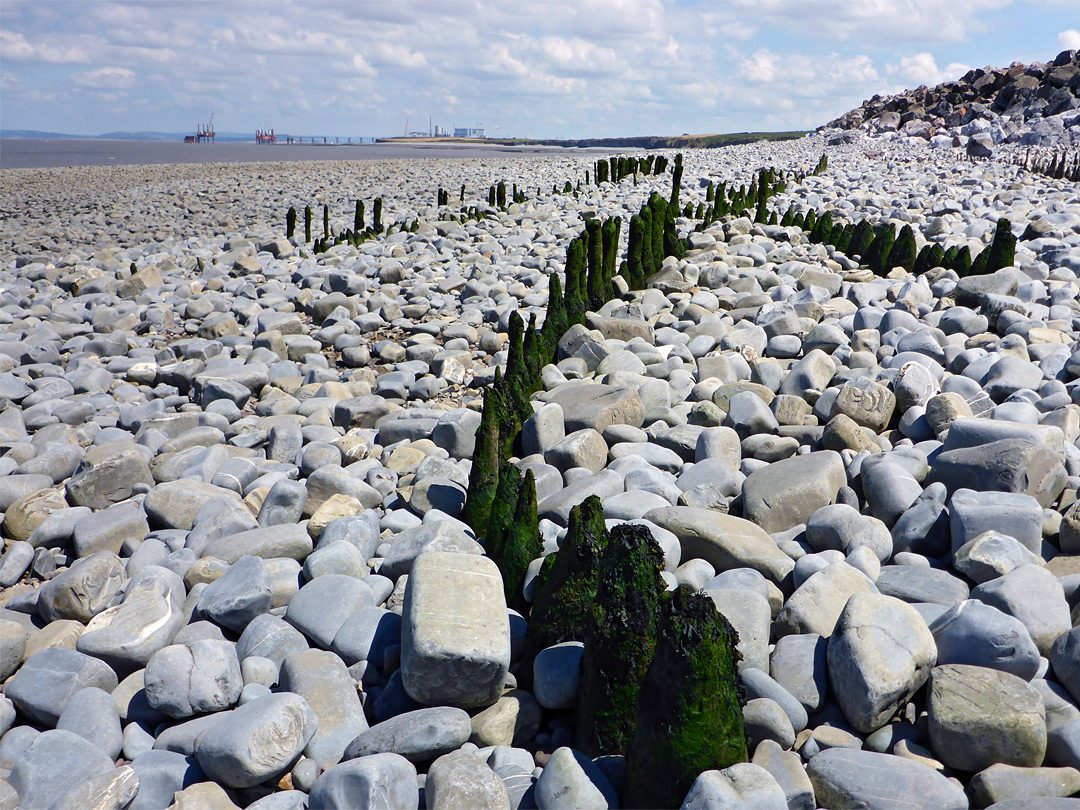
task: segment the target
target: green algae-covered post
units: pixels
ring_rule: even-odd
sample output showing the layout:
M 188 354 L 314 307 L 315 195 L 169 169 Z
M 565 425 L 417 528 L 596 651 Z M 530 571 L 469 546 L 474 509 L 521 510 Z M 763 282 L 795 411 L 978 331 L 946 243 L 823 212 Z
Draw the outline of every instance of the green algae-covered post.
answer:
M 759 197 L 755 211 L 754 222 L 760 224 L 764 224 L 768 222 L 768 211 L 766 202 L 767 198 L 763 195 Z
M 603 259 L 602 226 L 600 221 L 596 219 L 588 219 L 585 224 L 585 234 L 588 242 L 587 253 L 586 292 L 589 309 L 596 311 L 602 306 L 606 299 L 603 281 L 602 268 Z
M 934 243 L 927 243 L 920 251 L 918 255 L 912 272 L 917 275 L 925 273 L 936 267 L 944 266 L 944 252 L 940 244 Z
M 503 536 L 499 557 L 496 561 L 503 575 L 504 591 L 508 606 L 520 612 L 526 611 L 527 607 L 523 594 L 523 586 L 530 563 L 542 555 L 543 545 L 538 526 L 538 509 L 535 480 L 532 470 L 527 471 L 517 491 L 517 499 L 512 519 Z
M 293 238 L 295 231 L 297 216 L 296 211 L 294 207 L 289 207 L 286 217 L 286 235 L 289 239 Z
M 323 219 L 324 233 L 323 238 L 328 240 L 330 235 L 329 214 L 329 208 L 327 204 L 324 204 L 323 209 Z
M 383 201 L 381 197 L 375 199 L 373 209 L 373 229 L 375 233 L 382 233 L 383 229 L 382 219 L 383 205 Z
M 854 226 L 851 222 L 841 227 L 839 224 L 834 228 L 833 243 L 836 250 L 847 255 L 849 246 L 854 233 Z
M 867 219 L 862 219 L 855 226 L 847 254 L 849 257 L 856 256 L 865 257 L 869 248 L 875 237 L 872 225 Z
M 518 470 L 509 460 L 503 459 L 500 464 L 495 497 L 490 510 L 487 527 L 484 535 L 487 554 L 498 564 L 502 556 L 504 544 L 509 528 L 513 519 L 522 477 Z
M 522 421 L 519 410 L 514 404 L 512 392 L 500 369 L 496 368 L 494 379 L 489 389 L 494 393 L 491 402 L 498 429 L 498 460 L 508 459 L 513 453 L 514 444 L 521 429 Z
M 560 278 L 557 272 L 553 272 L 550 276 L 549 283 L 547 309 L 544 323 L 541 329 L 541 348 L 543 364 L 550 363 L 555 356 L 557 342 L 569 327 L 566 305 Z
M 638 289 L 644 286 L 645 278 L 643 259 L 643 224 L 641 215 L 635 215 L 631 217 L 629 229 L 627 254 L 628 282 L 632 289 Z
M 311 210 L 310 205 L 305 206 L 305 242 L 311 242 L 312 211 Z
M 905 224 L 901 229 L 890 251 L 886 261 L 886 272 L 894 267 L 902 267 L 909 272 L 914 271 L 917 255 L 917 250 L 915 237 L 910 225 Z
M 826 211 L 815 223 L 813 228 L 809 236 L 811 242 L 822 244 L 831 236 L 832 226 L 832 216 L 831 211 Z
M 365 228 L 365 208 L 364 204 L 361 200 L 357 200 L 355 204 L 354 219 L 354 232 L 358 234 Z
M 519 313 L 515 311 L 509 319 L 507 372 L 502 381 L 502 389 L 506 397 L 506 404 L 520 422 L 531 416 L 530 396 L 533 390 L 532 380 L 529 373 L 524 344 L 524 322 Z M 502 434 L 504 426 L 500 423 L 500 444 L 509 449 L 515 435 Z
M 651 236 L 653 263 L 653 268 L 651 272 L 655 273 L 660 270 L 665 255 L 664 250 L 664 234 L 667 217 L 667 201 L 654 191 L 647 203 L 652 214 L 651 227 L 652 231 Z
M 675 216 L 678 210 L 673 207 L 668 206 L 666 210 L 666 215 L 664 220 L 663 237 L 663 257 L 672 256 L 679 258 L 685 257 L 686 247 L 684 241 L 678 237 L 675 221 Z
M 683 171 L 683 158 L 682 153 L 678 153 L 675 158 L 672 181 L 672 188 L 670 196 L 669 205 L 677 211 L 679 208 L 679 201 Z
M 541 361 L 540 335 L 537 326 L 537 314 L 534 310 L 524 333 L 523 347 L 525 380 L 530 394 L 537 389 L 537 383 L 540 371 L 545 363 Z
M 726 768 L 748 759 L 738 686 L 736 633 L 707 596 L 684 587 L 665 597 L 657 628 L 657 640 L 653 661 L 641 685 L 637 726 L 626 753 L 627 777 L 624 806 L 642 808 L 678 807 L 698 775 L 705 770 Z
M 955 271 L 960 278 L 966 277 L 971 274 L 972 264 L 970 249 L 967 245 L 963 245 L 958 250 L 953 257 L 952 262 L 947 266 L 951 269 Z
M 637 723 L 639 692 L 656 648 L 656 628 L 665 586 L 660 574 L 663 567 L 663 554 L 646 526 L 623 524 L 613 528 L 598 567 L 599 583 L 593 608 L 585 625 L 584 651 L 582 660 L 575 747 L 590 757 L 624 753 Z
M 477 429 L 465 507 L 462 514 L 462 520 L 472 527 L 478 536 L 486 536 L 490 513 L 498 484 L 499 460 L 499 439 L 498 416 L 495 401 L 499 396 L 492 386 L 484 391 L 484 404 L 480 424 Z
M 618 246 L 622 219 L 617 217 L 606 220 L 602 227 L 602 272 L 604 292 L 602 304 L 612 297 L 613 291 L 611 282 L 616 273 Z
M 643 280 L 656 272 L 657 266 L 653 252 L 652 231 L 652 211 L 646 204 L 641 210 L 638 216 L 641 228 L 641 248 Z
M 583 322 L 587 307 L 585 283 L 585 247 L 582 238 L 574 238 L 569 244 L 567 248 L 566 268 L 565 272 L 566 280 L 566 291 L 565 296 L 568 327 Z
M 571 510 L 566 536 L 559 551 L 546 558 L 537 579 L 535 599 L 529 621 L 529 635 L 538 650 L 566 641 L 583 641 L 585 637 L 585 622 L 594 602 L 599 584 L 599 560 L 609 540 L 601 500 L 595 496 L 591 496 Z
M 875 275 L 885 276 L 891 268 L 887 266 L 887 260 L 896 238 L 896 232 L 894 226 L 890 223 L 883 223 L 878 234 L 870 244 L 862 261 Z
M 1011 224 L 1007 218 L 1002 217 L 997 223 L 993 240 L 988 249 L 988 257 L 985 272 L 991 273 L 1014 264 L 1016 239 L 1011 230 Z

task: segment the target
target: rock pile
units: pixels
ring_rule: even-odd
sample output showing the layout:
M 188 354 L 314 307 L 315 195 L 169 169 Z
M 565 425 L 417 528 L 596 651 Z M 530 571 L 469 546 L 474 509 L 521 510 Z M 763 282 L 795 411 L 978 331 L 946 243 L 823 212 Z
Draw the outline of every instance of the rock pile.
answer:
M 797 227 L 726 215 L 706 225 L 688 215 L 673 220 L 686 255 L 666 257 L 641 291 L 619 290 L 560 337 L 511 452 L 522 511 L 537 513 L 536 559 L 504 554 L 464 521 L 484 392 L 505 369 L 523 323 L 543 324 L 570 244 L 592 220 L 637 216 L 654 191 L 669 197 L 671 174 L 581 185 L 592 158 L 187 168 L 139 190 L 147 169 L 113 170 L 119 194 L 101 200 L 99 171 L 14 172 L 4 187 L 0 283 L 0 507 L 6 547 L 0 563 L 0 806 L 75 808 L 635 807 L 649 802 L 668 763 L 702 757 L 682 806 L 775 808 L 926 807 L 1068 808 L 1080 786 L 1080 387 L 1080 196 L 1075 185 L 1000 162 L 969 163 L 957 152 L 895 135 L 830 147 L 827 171 L 813 176 L 825 138 L 686 154 L 680 203 L 698 211 L 716 183 L 748 184 L 764 165 L 807 175 L 767 201 L 771 212 L 828 213 L 832 221 L 908 225 L 915 243 L 983 250 L 1003 219 L 1017 239 L 1011 264 L 991 274 L 873 272 Z M 666 614 L 656 643 L 678 667 L 648 669 L 638 693 L 645 721 L 672 724 L 666 748 L 630 736 L 627 753 L 661 765 L 628 773 L 624 758 L 591 749 L 579 695 L 631 692 L 597 678 L 588 655 L 625 644 L 634 616 L 570 640 L 529 629 L 527 613 L 550 598 L 543 559 L 574 545 L 572 525 L 588 498 L 597 524 L 656 565 L 669 598 L 715 609 L 736 630 L 748 761 L 718 768 L 707 730 L 691 727 L 706 696 L 675 677 L 720 648 L 700 643 L 701 614 Z M 352 227 L 355 199 L 384 199 L 383 221 L 417 226 L 316 253 L 299 235 L 286 239 L 285 210 L 327 205 L 331 235 Z M 448 219 L 437 188 L 473 188 L 469 206 L 500 180 L 542 192 L 465 222 Z M 494 558 L 518 572 L 510 589 Z M 626 584 L 608 582 L 599 603 Z
M 865 130 L 875 133 L 898 132 L 927 140 L 963 138 L 972 157 L 988 157 L 995 145 L 1001 143 L 1063 148 L 1080 146 L 1080 138 L 1075 131 L 1080 112 L 1080 52 L 1063 51 L 1052 62 L 1027 64 L 1014 63 L 1007 68 L 974 68 L 956 81 L 945 82 L 931 88 L 924 86 L 885 98 L 876 95 L 859 107 L 826 124 L 822 129 Z

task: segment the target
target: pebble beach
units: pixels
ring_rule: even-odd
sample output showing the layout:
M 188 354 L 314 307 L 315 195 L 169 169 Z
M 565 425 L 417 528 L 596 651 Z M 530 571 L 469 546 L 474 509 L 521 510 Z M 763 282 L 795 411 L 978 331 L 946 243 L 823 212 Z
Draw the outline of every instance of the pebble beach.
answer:
M 506 367 L 511 316 L 545 321 L 551 275 L 564 273 L 567 245 L 592 217 L 631 219 L 652 193 L 671 194 L 672 173 L 590 183 L 595 153 L 522 156 L 13 169 L 0 173 L 0 681 L 0 808 L 258 809 L 491 807 L 499 810 L 637 807 L 621 756 L 587 757 L 574 747 L 582 642 L 532 649 L 524 613 L 507 607 L 500 572 L 463 516 L 485 390 Z M 798 228 L 729 215 L 697 231 L 692 216 L 675 220 L 689 247 L 639 290 L 625 289 L 562 337 L 522 431 L 518 469 L 533 473 L 544 557 L 559 552 L 574 506 L 597 495 L 609 529 L 626 522 L 646 527 L 662 553 L 664 586 L 704 592 L 736 631 L 748 762 L 700 773 L 683 799 L 683 808 L 1046 810 L 1079 807 L 1080 699 L 1080 187 L 1019 165 L 1031 149 L 1016 126 L 976 160 L 964 146 L 991 128 L 958 122 L 952 131 L 827 130 L 800 139 L 684 152 L 681 203 L 705 204 L 709 184 L 749 185 L 763 166 L 807 175 L 769 200 L 769 208 L 911 227 L 917 244 L 986 249 L 1002 219 L 1017 241 L 1012 265 L 966 278 L 939 266 L 917 276 L 898 266 L 883 276 Z M 312 207 L 317 238 L 326 205 L 331 236 L 353 227 L 355 202 L 379 199 L 389 234 L 315 253 L 301 231 L 286 237 L 286 210 Z M 525 201 L 489 207 L 488 187 L 515 184 Z M 541 557 L 530 565 L 522 596 L 530 603 Z M 1061 129 L 1076 141 L 1080 118 L 1071 107 Z M 485 214 L 462 223 L 447 216 L 465 205 Z

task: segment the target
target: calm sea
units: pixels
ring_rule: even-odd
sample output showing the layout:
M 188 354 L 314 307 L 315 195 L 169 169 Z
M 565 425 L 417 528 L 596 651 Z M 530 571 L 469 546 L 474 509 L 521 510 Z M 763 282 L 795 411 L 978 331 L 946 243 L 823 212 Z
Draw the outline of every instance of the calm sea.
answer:
M 564 153 L 610 153 L 610 149 L 567 149 L 559 147 L 516 147 L 463 144 L 332 144 L 324 145 L 298 144 L 212 143 L 186 144 L 182 142 L 72 139 L 1 139 L 0 144 L 0 168 L 49 168 L 53 167 L 234 162 L 345 160 L 360 160 L 414 158 L 483 158 L 501 156 Z

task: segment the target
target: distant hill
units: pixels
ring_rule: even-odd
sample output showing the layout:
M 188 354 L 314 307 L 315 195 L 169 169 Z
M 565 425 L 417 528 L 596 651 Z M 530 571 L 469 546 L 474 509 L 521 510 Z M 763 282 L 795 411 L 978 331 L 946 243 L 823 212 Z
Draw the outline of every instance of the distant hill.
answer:
M 524 146 L 550 146 L 588 148 L 592 147 L 613 148 L 673 149 L 682 148 L 711 148 L 743 144 L 764 140 L 789 140 L 803 137 L 807 131 L 790 131 L 786 132 L 747 132 L 724 134 L 665 136 L 640 136 L 587 139 L 542 139 L 496 138 L 472 139 L 447 137 L 429 138 L 380 138 L 377 143 L 469 143 L 489 145 Z

